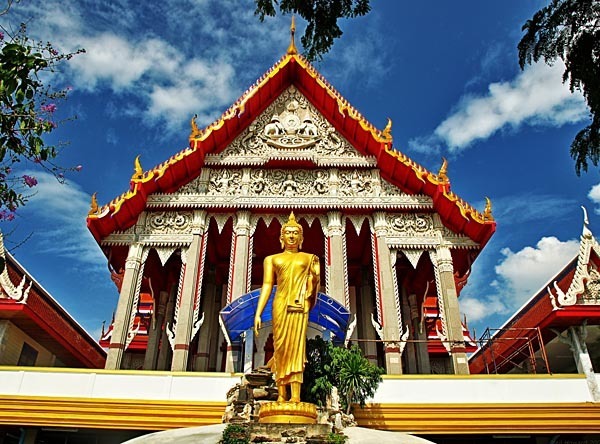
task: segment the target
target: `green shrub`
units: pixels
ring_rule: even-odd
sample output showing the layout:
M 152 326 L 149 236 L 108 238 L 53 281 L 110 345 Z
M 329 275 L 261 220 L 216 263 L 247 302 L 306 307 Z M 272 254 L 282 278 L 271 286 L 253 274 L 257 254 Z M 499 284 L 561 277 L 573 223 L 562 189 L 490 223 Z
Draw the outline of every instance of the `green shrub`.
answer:
M 328 435 L 327 439 L 327 443 L 330 444 L 345 444 L 348 438 L 346 435 L 340 433 L 336 433 L 332 432 Z
M 320 406 L 324 406 L 333 386 L 337 387 L 342 406 L 349 414 L 352 403 L 358 403 L 363 406 L 368 398 L 373 396 L 379 384 L 382 380 L 381 376 L 385 370 L 373 364 L 363 355 L 361 350 L 357 345 L 347 348 L 334 345 L 318 336 L 307 342 L 307 363 L 304 373 L 303 393 L 302 397 L 305 401 L 314 403 Z
M 228 424 L 224 430 L 219 444 L 249 444 L 250 440 L 249 432 L 247 427 L 243 425 L 235 424 Z

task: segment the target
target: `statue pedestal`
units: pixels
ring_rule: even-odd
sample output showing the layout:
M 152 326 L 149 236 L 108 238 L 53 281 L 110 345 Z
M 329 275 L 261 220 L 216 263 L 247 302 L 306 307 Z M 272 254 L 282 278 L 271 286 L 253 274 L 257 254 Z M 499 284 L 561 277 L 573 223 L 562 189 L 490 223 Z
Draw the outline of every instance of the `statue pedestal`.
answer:
M 280 402 L 276 401 L 262 404 L 259 413 L 259 423 L 290 424 L 316 424 L 317 416 L 317 412 L 316 405 L 304 402 Z

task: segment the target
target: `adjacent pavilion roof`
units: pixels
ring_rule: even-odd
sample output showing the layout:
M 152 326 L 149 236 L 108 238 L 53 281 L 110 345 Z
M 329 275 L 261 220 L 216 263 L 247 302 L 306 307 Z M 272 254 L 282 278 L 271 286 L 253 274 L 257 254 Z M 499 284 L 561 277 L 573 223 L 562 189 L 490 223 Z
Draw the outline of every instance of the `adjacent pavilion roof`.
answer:
M 9 252 L 5 251 L 0 233 L 0 256 L 6 261 L 4 270 L 0 274 L 0 320 L 8 320 L 57 357 L 66 367 L 83 368 L 104 368 L 106 353 L 98 343 L 87 332 L 31 275 Z
M 494 368 L 499 373 L 505 373 L 511 370 L 511 363 L 503 358 L 518 350 L 530 341 L 537 346 L 538 331 L 545 344 L 556 337 L 555 331 L 560 331 L 570 326 L 588 324 L 600 324 L 600 273 L 600 246 L 588 228 L 586 216 L 578 254 L 557 274 L 553 277 L 539 290 L 508 320 L 503 324 L 487 342 L 470 357 L 469 362 L 471 374 L 485 373 L 487 368 Z
M 237 136 L 287 88 L 293 84 L 358 151 L 366 156 L 374 156 L 383 178 L 409 194 L 423 194 L 432 197 L 434 208 L 440 215 L 444 224 L 454 232 L 464 234 L 484 246 L 495 230 L 495 223 L 492 217 L 490 202 L 482 214 L 451 191 L 450 184 L 443 167 L 438 174 L 430 172 L 393 147 L 390 121 L 384 130 L 377 129 L 343 98 L 309 62 L 293 48 L 260 78 L 216 121 L 203 129 L 199 129 L 192 119 L 192 132 L 189 139 L 189 147 L 175 154 L 164 162 L 145 172 L 137 164 L 137 171 L 132 177 L 129 190 L 100 208 L 94 200 L 86 223 L 98 242 L 115 231 L 123 231 L 133 225 L 141 212 L 145 209 L 147 197 L 153 193 L 171 193 L 197 177 L 204 164 L 206 154 L 218 154 Z

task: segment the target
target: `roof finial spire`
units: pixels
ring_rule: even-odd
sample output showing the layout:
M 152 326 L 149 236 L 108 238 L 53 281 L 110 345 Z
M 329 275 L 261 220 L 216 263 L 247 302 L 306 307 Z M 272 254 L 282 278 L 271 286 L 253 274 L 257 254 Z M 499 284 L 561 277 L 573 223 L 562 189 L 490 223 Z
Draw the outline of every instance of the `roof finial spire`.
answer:
M 296 16 L 292 15 L 290 30 L 291 39 L 290 44 L 287 50 L 287 54 L 289 55 L 293 55 L 298 53 L 295 43 L 295 32 L 296 28 L 295 23 L 295 17 Z

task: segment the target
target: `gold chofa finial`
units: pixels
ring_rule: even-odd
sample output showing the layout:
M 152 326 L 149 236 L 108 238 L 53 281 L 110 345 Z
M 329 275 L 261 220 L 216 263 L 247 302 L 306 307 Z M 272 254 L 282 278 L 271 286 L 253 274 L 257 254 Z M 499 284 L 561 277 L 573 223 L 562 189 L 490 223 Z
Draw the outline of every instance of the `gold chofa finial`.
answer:
M 391 134 L 392 128 L 392 119 L 388 117 L 388 121 L 382 133 L 382 137 L 386 140 L 388 141 L 392 141 L 392 132 Z
M 438 173 L 438 178 L 443 182 L 449 182 L 449 179 L 447 175 L 448 167 L 448 163 L 446 158 L 442 157 L 443 162 Z
M 135 158 L 134 165 L 134 173 L 131 178 L 131 180 L 137 180 L 142 179 L 144 173 L 141 164 L 140 159 L 140 155 L 139 155 Z
M 485 198 L 486 202 L 486 206 L 484 210 L 483 216 L 485 221 L 493 221 L 494 219 L 492 215 L 492 207 L 491 200 L 487 197 Z
M 192 118 L 190 123 L 191 127 L 191 132 L 189 138 L 192 139 L 200 137 L 202 135 L 202 131 L 198 128 L 196 121 L 197 117 L 196 113 Z
M 297 54 L 298 52 L 295 43 L 295 32 L 296 28 L 295 23 L 295 17 L 296 16 L 292 15 L 290 30 L 291 39 L 290 44 L 287 50 L 287 54 L 290 55 Z
M 92 194 L 91 198 L 90 211 L 89 209 L 88 215 L 92 215 L 97 214 L 99 209 L 97 201 L 97 192 L 96 192 Z

